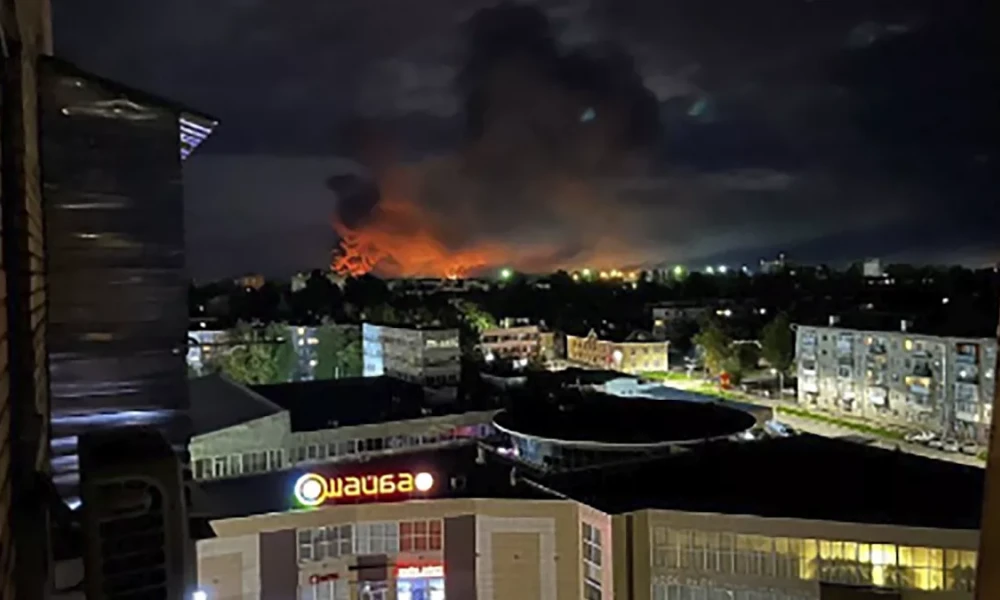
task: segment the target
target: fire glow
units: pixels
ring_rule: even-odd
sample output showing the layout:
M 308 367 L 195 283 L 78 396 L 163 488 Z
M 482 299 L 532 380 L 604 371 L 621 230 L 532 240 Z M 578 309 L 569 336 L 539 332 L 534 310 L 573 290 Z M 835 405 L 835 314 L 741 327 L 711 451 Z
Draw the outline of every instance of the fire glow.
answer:
M 294 496 L 302 506 L 313 507 L 332 501 L 342 499 L 373 498 L 429 492 L 435 487 L 435 479 L 430 473 L 424 472 L 415 473 L 402 472 L 379 475 L 371 475 L 332 477 L 327 477 L 314 473 L 307 473 L 297 480 L 294 487 Z
M 363 223 L 354 228 L 336 219 L 333 226 L 342 240 L 331 264 L 331 269 L 343 276 L 358 276 L 374 271 L 383 275 L 399 277 L 429 276 L 456 279 L 465 277 L 488 266 L 503 262 L 507 249 L 481 244 L 466 248 L 450 248 L 443 240 L 440 224 L 412 200 L 418 194 L 420 175 L 401 168 L 390 170 L 379 178 L 380 200 Z

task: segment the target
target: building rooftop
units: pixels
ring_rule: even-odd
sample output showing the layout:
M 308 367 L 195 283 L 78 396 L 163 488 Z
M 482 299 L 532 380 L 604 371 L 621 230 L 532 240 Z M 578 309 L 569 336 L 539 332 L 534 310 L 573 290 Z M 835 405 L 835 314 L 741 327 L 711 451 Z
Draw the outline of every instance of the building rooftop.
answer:
M 190 414 L 194 435 L 212 432 L 282 412 L 282 407 L 242 385 L 231 380 L 220 374 L 212 374 L 189 380 Z
M 907 315 L 863 311 L 842 316 L 836 324 L 831 325 L 828 317 L 805 320 L 796 324 L 803 327 L 809 327 L 882 332 L 889 334 L 920 336 L 931 336 L 974 339 L 992 338 L 996 325 L 995 315 L 982 319 L 967 313 L 965 319 L 955 319 L 944 316 L 933 319 L 914 319 Z M 904 320 L 908 321 L 906 333 L 902 331 L 901 325 Z
M 616 513 L 649 508 L 850 522 L 961 529 L 978 529 L 983 489 L 983 469 L 812 435 L 801 435 L 744 443 L 717 443 L 699 447 L 694 451 L 627 464 L 549 476 L 545 484 L 605 512 Z M 931 489 L 948 491 L 934 494 Z
M 41 56 L 40 60 L 42 68 L 51 70 L 67 76 L 76 78 L 80 85 L 91 84 L 101 86 L 110 92 L 120 96 L 118 104 L 111 105 L 92 102 L 89 106 L 72 106 L 63 109 L 92 112 L 109 108 L 120 111 L 132 107 L 132 103 L 150 104 L 177 113 L 180 139 L 180 154 L 183 161 L 212 134 L 219 121 L 215 118 L 204 113 L 178 103 L 91 73 L 66 60 L 50 56 Z
M 335 467 L 340 475 L 425 471 L 433 473 L 440 486 L 435 498 L 571 498 L 611 514 L 651 509 L 954 529 L 978 529 L 980 516 L 983 470 L 835 440 L 804 435 L 749 443 L 715 443 L 689 452 L 563 474 L 543 475 L 487 450 L 478 461 L 476 445 L 400 455 Z M 192 493 L 193 515 L 208 518 L 234 517 L 285 511 L 293 507 L 292 488 L 297 478 L 309 471 L 334 474 L 332 465 L 199 483 Z M 928 481 L 937 489 L 949 490 L 947 494 L 928 494 Z
M 573 443 L 584 443 L 625 445 L 634 444 L 662 444 L 701 440 L 729 436 L 752 428 L 756 423 L 755 417 L 745 411 L 719 404 L 701 403 L 679 400 L 618 397 L 600 393 L 587 393 L 575 391 L 563 391 L 554 398 L 544 399 L 516 398 L 512 406 L 496 416 L 493 421 L 499 429 L 529 437 Z
M 608 326 L 598 329 L 591 328 L 586 330 L 580 329 L 572 331 L 568 331 L 567 335 L 579 338 L 586 338 L 593 334 L 597 340 L 605 342 L 624 343 L 659 343 L 666 344 L 665 340 L 657 340 L 650 332 L 639 329 L 619 329 L 612 326 Z
M 478 380 L 466 382 L 459 386 L 456 400 L 443 402 L 430 399 L 422 386 L 386 376 L 347 378 L 257 386 L 251 390 L 289 412 L 292 431 L 315 431 L 330 428 L 414 419 L 423 417 L 453 414 L 498 408 L 499 393 L 479 384 Z
M 365 320 L 363 325 L 392 329 L 422 331 L 457 332 L 457 328 L 453 327 L 447 327 L 438 322 L 427 323 L 421 322 L 391 323 L 380 323 L 375 321 Z

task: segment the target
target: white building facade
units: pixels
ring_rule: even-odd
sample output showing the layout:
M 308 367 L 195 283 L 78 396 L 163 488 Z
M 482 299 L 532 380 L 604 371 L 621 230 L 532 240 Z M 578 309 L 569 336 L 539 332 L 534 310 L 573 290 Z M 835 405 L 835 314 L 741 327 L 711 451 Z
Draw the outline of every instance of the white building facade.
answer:
M 988 439 L 995 382 L 996 341 L 989 338 L 968 338 L 933 336 L 904 331 L 864 331 L 833 326 L 819 327 L 796 325 L 796 354 L 799 403 L 833 412 L 861 417 L 889 425 L 930 431 L 964 440 L 985 443 Z
M 450 386 L 458 383 L 460 376 L 460 359 L 459 334 L 457 329 L 423 329 L 382 326 L 364 323 L 362 329 L 364 376 L 371 377 L 386 375 L 402 380 L 430 386 Z

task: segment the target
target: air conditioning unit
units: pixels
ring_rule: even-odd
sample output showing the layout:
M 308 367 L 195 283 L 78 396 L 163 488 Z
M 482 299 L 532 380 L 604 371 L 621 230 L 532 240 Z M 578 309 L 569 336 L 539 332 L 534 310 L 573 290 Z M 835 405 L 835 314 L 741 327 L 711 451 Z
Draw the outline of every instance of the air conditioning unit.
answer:
M 191 598 L 194 591 L 194 548 L 189 536 L 180 463 L 170 446 L 160 433 L 152 429 L 132 427 L 84 435 L 79 443 L 86 593 L 87 600 L 109 600 L 142 598 L 152 600 L 174 600 Z

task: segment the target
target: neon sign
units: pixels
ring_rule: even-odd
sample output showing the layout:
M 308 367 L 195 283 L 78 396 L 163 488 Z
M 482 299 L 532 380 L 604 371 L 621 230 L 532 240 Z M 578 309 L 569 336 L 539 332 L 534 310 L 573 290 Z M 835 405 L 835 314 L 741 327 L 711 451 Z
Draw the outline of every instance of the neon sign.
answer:
M 331 500 L 358 498 L 376 498 L 382 496 L 402 495 L 429 492 L 435 487 L 435 478 L 428 472 L 411 473 L 407 472 L 373 475 L 328 477 L 314 473 L 307 473 L 297 480 L 294 487 L 294 496 L 302 506 L 315 507 Z
M 396 579 L 440 578 L 444 577 L 444 565 L 427 565 L 423 566 L 396 567 Z

